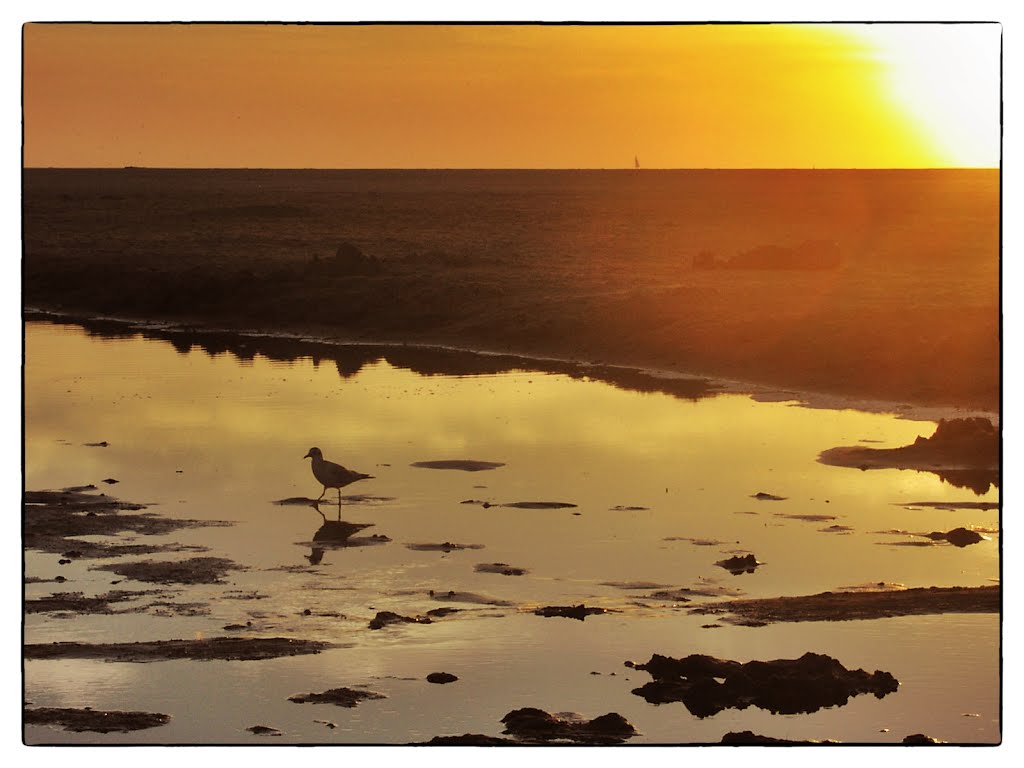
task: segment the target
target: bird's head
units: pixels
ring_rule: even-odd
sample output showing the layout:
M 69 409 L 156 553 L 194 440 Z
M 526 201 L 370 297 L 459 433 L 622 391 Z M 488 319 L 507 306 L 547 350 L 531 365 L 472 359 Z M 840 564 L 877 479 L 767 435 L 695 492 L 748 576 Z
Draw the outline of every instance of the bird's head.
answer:
M 309 449 L 308 453 L 302 458 L 322 458 L 322 453 L 320 449 L 315 447 Z

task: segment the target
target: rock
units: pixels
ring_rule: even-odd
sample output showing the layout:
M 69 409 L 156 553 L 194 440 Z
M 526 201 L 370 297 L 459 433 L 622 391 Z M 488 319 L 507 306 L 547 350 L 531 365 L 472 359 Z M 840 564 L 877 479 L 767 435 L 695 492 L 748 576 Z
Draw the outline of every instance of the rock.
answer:
M 429 617 L 419 617 L 415 618 L 401 615 L 390 611 L 381 611 L 376 614 L 375 618 L 370 621 L 368 627 L 372 630 L 377 630 L 391 624 L 400 623 L 411 623 L 428 624 L 433 623 Z
M 429 617 L 442 618 L 451 614 L 457 613 L 462 611 L 462 609 L 449 607 L 443 607 L 439 608 L 431 609 L 425 613 Z
M 940 532 L 933 532 L 928 534 L 928 538 L 935 540 L 944 540 L 957 547 L 963 548 L 987 539 L 976 531 L 960 527 L 949 531 L 944 533 Z
M 759 626 L 772 622 L 825 621 L 842 621 L 872 619 L 896 616 L 953 613 L 999 613 L 1001 604 L 1001 589 L 999 585 L 943 588 L 938 587 L 903 589 L 881 582 L 876 585 L 866 585 L 851 591 L 818 593 L 814 595 L 734 600 L 701 605 L 690 609 L 691 613 L 716 615 L 731 614 L 728 622 Z
M 832 448 L 821 453 L 818 458 L 819 462 L 830 465 L 859 468 L 863 470 L 882 468 L 898 468 L 932 472 L 956 487 L 966 487 L 979 494 L 985 493 L 991 485 L 999 485 L 999 455 L 1000 441 L 998 429 L 988 419 L 980 417 L 940 420 L 931 437 L 918 436 L 913 444 L 891 449 L 879 449 L 854 446 Z
M 589 615 L 599 614 L 603 614 L 607 612 L 605 609 L 597 607 L 589 607 L 582 604 L 575 606 L 548 606 L 539 608 L 533 612 L 536 615 L 547 617 L 560 617 L 573 618 L 582 621 Z
M 510 576 L 519 576 L 528 573 L 527 569 L 510 565 L 505 563 L 483 563 L 475 565 L 474 570 L 477 572 L 489 573 Z
M 261 725 L 256 725 L 248 728 L 246 730 L 256 735 L 266 735 L 277 736 L 281 735 L 281 731 L 272 727 Z
M 544 742 L 555 740 L 565 740 L 589 744 L 614 744 L 621 743 L 636 734 L 635 728 L 618 713 L 609 713 L 588 721 L 579 721 L 562 719 L 537 708 L 522 708 L 510 712 L 503 717 L 501 721 L 506 727 L 504 733 L 513 734 L 517 739 Z
M 427 675 L 426 680 L 431 683 L 440 684 L 445 684 L 457 681 L 459 678 L 452 674 L 444 672 L 435 672 Z
M 635 665 L 636 670 L 646 670 L 654 680 L 631 692 L 652 703 L 682 702 L 691 713 L 701 718 L 710 716 L 728 708 L 744 709 L 752 705 L 779 714 L 811 713 L 825 707 L 845 705 L 854 694 L 871 693 L 880 698 L 897 690 L 898 682 L 889 672 L 877 671 L 871 674 L 861 670 L 848 670 L 833 657 L 808 652 L 796 660 L 752 661 L 743 663 L 696 654 L 680 659 L 654 654 L 646 664 Z
M 297 695 L 289 697 L 289 701 L 296 703 L 327 703 L 348 708 L 354 708 L 360 701 L 386 698 L 384 695 L 370 691 L 362 691 L 342 687 L 328 690 L 320 693 L 312 693 Z
M 759 500 L 768 500 L 777 501 L 786 500 L 786 497 L 783 497 L 764 492 L 759 492 L 750 496 L 753 498 Z
M 24 723 L 30 725 L 54 725 L 73 732 L 97 732 L 101 733 L 120 732 L 127 732 L 155 727 L 168 723 L 171 719 L 169 715 L 159 713 L 94 710 L 88 707 L 82 709 L 64 708 L 41 708 L 24 710 Z
M 716 565 L 725 569 L 736 575 L 744 573 L 754 573 L 755 569 L 764 563 L 758 562 L 753 554 L 748 554 L 741 556 L 734 556 L 727 559 L 716 562 Z
M 908 735 L 903 739 L 902 744 L 907 745 L 919 746 L 943 744 L 943 742 L 923 734 L 918 733 L 916 734 Z
M 206 660 L 257 660 L 308 654 L 316 654 L 333 646 L 327 642 L 281 638 L 250 638 L 217 637 L 197 640 L 168 640 L 122 643 L 95 644 L 75 642 L 61 642 L 23 645 L 24 659 L 95 659 L 107 661 L 144 663 L 160 660 L 183 659 Z
M 433 460 L 413 462 L 410 466 L 414 467 L 445 470 L 458 470 L 472 472 L 491 470 L 505 466 L 504 462 L 499 462 L 464 459 L 457 459 L 455 460 Z
M 424 745 L 429 746 L 517 746 L 523 743 L 514 740 L 480 734 L 464 734 L 460 736 L 437 736 L 426 742 L 417 743 L 416 746 Z
M 740 732 L 728 732 L 722 738 L 720 743 L 724 745 L 741 746 L 791 745 L 796 744 L 816 744 L 827 745 L 840 743 L 829 740 L 822 742 L 810 740 L 794 740 L 782 739 L 755 734 L 749 730 Z
M 380 260 L 363 252 L 359 247 L 350 242 L 341 242 L 338 247 L 333 257 L 314 262 L 315 267 L 336 275 L 366 275 L 377 274 L 383 271 L 383 265 Z

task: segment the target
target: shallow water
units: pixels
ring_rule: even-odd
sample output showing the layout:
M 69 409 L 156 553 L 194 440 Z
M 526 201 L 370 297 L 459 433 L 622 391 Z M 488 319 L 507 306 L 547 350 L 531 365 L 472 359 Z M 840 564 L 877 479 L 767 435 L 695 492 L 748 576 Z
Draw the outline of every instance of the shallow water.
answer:
M 981 586 L 999 578 L 998 511 L 902 507 L 914 501 L 998 501 L 997 488 L 979 496 L 924 472 L 830 468 L 814 461 L 820 451 L 840 445 L 899 446 L 934 430 L 934 424 L 851 410 L 810 409 L 728 393 L 686 400 L 665 393 L 628 391 L 600 381 L 524 369 L 484 375 L 425 375 L 380 359 L 353 371 L 307 357 L 288 362 L 187 348 L 128 334 L 116 339 L 88 335 L 76 326 L 30 322 L 25 331 L 25 487 L 30 490 L 95 484 L 108 493 L 173 517 L 232 521 L 232 526 L 180 530 L 160 539 L 201 546 L 246 567 L 219 584 L 180 588 L 175 601 L 206 603 L 199 615 L 26 616 L 25 641 L 79 640 L 101 642 L 221 636 L 227 624 L 252 622 L 252 634 L 329 640 L 345 646 L 317 655 L 255 662 L 162 662 L 30 661 L 25 666 L 26 698 L 35 705 L 166 712 L 171 724 L 130 734 L 76 734 L 28 726 L 28 743 L 405 743 L 471 732 L 501 734 L 500 717 L 521 705 L 594 716 L 617 710 L 642 732 L 632 743 L 716 742 L 731 729 L 782 737 L 894 743 L 917 731 L 954 743 L 999 741 L 999 618 L 988 614 L 704 629 L 709 617 L 688 614 L 685 606 L 641 598 L 652 590 L 623 589 L 622 582 L 651 582 L 667 587 L 724 586 L 751 596 L 797 595 L 880 581 L 916 586 Z M 648 678 L 622 662 L 700 653 L 741 660 L 797 657 L 807 651 L 831 654 L 849 668 L 890 670 L 902 686 L 882 701 L 867 695 L 810 715 L 780 716 L 753 708 L 697 719 L 680 704 L 652 705 L 629 692 Z M 375 497 L 344 502 L 340 516 L 390 540 L 365 546 L 318 548 L 313 536 L 339 513 L 336 504 L 277 506 L 276 500 L 320 494 L 304 454 L 314 444 L 329 459 L 374 476 L 343 491 Z M 58 566 L 58 555 L 27 552 L 25 576 L 69 581 L 26 584 L 27 599 L 59 592 L 105 593 L 117 577 L 85 560 Z M 432 623 L 369 630 L 366 623 L 381 609 L 414 616 L 441 605 L 430 593 L 470 592 L 510 605 L 453 604 L 466 610 Z M 903 546 L 912 537 L 880 531 L 941 532 L 960 526 L 990 528 L 990 539 L 968 548 Z M 290 694 L 364 685 L 387 696 L 352 709 L 288 702 Z M 537 606 L 582 603 L 615 611 L 581 621 L 532 615 Z M 504 466 L 478 473 L 413 467 L 412 463 L 445 459 L 500 461 Z M 765 564 L 752 574 L 733 575 L 713 564 L 736 552 L 752 552 Z M 475 571 L 474 565 L 499 562 L 528 570 L 519 577 Z M 500 507 L 517 501 L 555 501 L 577 505 L 557 510 Z M 407 545 L 446 542 L 483 546 L 450 552 L 409 549 Z M 431 671 L 452 671 L 460 681 L 443 687 L 424 682 Z M 281 737 L 254 737 L 243 729 L 261 723 L 284 731 Z M 116 589 L 153 588 L 126 578 Z M 785 497 L 781 502 L 753 499 L 759 491 Z

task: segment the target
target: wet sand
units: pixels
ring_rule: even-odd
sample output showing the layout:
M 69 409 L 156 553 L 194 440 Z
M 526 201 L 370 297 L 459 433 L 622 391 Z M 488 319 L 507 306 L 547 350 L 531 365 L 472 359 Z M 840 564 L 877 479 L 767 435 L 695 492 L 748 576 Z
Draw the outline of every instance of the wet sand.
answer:
M 868 592 L 829 592 L 808 596 L 739 600 L 715 603 L 711 606 L 693 607 L 692 613 L 722 615 L 724 620 L 751 626 L 758 626 L 776 622 L 827 621 L 841 621 L 882 618 L 894 616 L 951 613 L 998 613 L 1001 609 L 1001 588 L 997 586 L 965 588 L 919 588 L 903 590 Z
M 27 659 L 50 658 L 29 665 L 33 673 L 31 693 L 41 692 L 36 704 L 56 707 L 92 705 L 98 710 L 144 710 L 170 713 L 172 720 L 162 732 L 167 733 L 188 719 L 189 713 L 144 700 L 111 701 L 95 698 L 59 697 L 41 683 L 47 670 L 70 660 L 85 667 L 102 666 L 106 660 L 133 662 L 181 659 L 174 664 L 202 677 L 215 666 L 225 674 L 250 674 L 254 667 L 267 676 L 266 692 L 284 704 L 277 706 L 271 701 L 264 710 L 246 712 L 244 720 L 218 739 L 280 736 L 281 741 L 320 739 L 321 725 L 313 732 L 302 731 L 296 721 L 323 723 L 312 716 L 326 714 L 339 720 L 350 717 L 348 707 L 329 713 L 335 706 L 289 703 L 288 696 L 322 695 L 335 691 L 367 689 L 386 695 L 387 703 L 365 700 L 353 709 L 354 722 L 366 724 L 383 716 L 383 712 L 402 707 L 418 712 L 424 705 L 417 688 L 442 689 L 475 702 L 494 663 L 468 666 L 460 654 L 419 655 L 436 647 L 443 650 L 457 637 L 476 647 L 479 643 L 473 634 L 484 621 L 500 622 L 502 626 L 482 633 L 483 638 L 521 633 L 544 638 L 564 638 L 569 648 L 588 644 L 609 649 L 599 663 L 572 672 L 582 676 L 592 669 L 602 669 L 600 682 L 621 681 L 625 698 L 595 687 L 595 681 L 564 675 L 560 691 L 531 700 L 506 681 L 504 688 L 490 682 L 489 692 L 500 694 L 486 708 L 492 723 L 485 739 L 498 739 L 500 713 L 535 702 L 555 715 L 537 709 L 537 723 L 558 730 L 568 721 L 568 732 L 597 715 L 619 708 L 639 729 L 637 741 L 651 740 L 643 731 L 657 726 L 659 713 L 638 712 L 627 687 L 641 684 L 627 680 L 621 669 L 622 660 L 649 650 L 647 634 L 663 621 L 666 626 L 662 641 L 649 641 L 658 650 L 682 656 L 694 649 L 677 646 L 672 638 L 683 637 L 688 629 L 700 648 L 719 656 L 747 658 L 713 644 L 733 632 L 755 641 L 759 652 L 774 632 L 785 632 L 785 627 L 748 630 L 724 618 L 715 633 L 699 630 L 703 617 L 689 615 L 692 608 L 715 601 L 713 608 L 730 605 L 722 600 L 742 594 L 783 601 L 770 595 L 791 594 L 772 580 L 776 574 L 794 571 L 794 564 L 781 554 L 780 541 L 810 536 L 822 538 L 822 549 L 828 552 L 830 568 L 839 568 L 853 551 L 839 544 L 840 538 L 813 533 L 822 521 L 855 519 L 850 514 L 860 506 L 835 495 L 825 496 L 826 487 L 794 484 L 782 463 L 739 481 L 730 475 L 728 496 L 707 502 L 699 496 L 710 479 L 706 472 L 686 479 L 688 505 L 680 504 L 677 496 L 660 500 L 666 486 L 685 462 L 677 461 L 648 484 L 655 490 L 646 494 L 642 485 L 613 486 L 614 493 L 588 493 L 588 482 L 561 478 L 553 484 L 540 485 L 536 474 L 527 474 L 529 482 L 518 484 L 508 481 L 523 464 L 523 458 L 505 448 L 498 450 L 472 445 L 451 451 L 453 455 L 506 460 L 507 465 L 482 474 L 414 468 L 413 461 L 445 455 L 435 448 L 421 449 L 417 445 L 401 454 L 395 449 L 363 448 L 367 467 L 393 468 L 390 472 L 373 470 L 382 477 L 371 490 L 389 496 L 363 496 L 353 510 L 348 503 L 358 497 L 345 497 L 345 505 L 317 507 L 305 495 L 312 481 L 295 451 L 274 447 L 272 463 L 255 463 L 260 476 L 274 475 L 271 482 L 251 488 L 247 479 L 235 478 L 227 496 L 216 490 L 204 497 L 200 466 L 222 463 L 210 445 L 202 461 L 186 464 L 184 476 L 176 474 L 182 464 L 161 458 L 156 465 L 166 477 L 166 488 L 160 492 L 138 481 L 145 465 L 133 454 L 120 465 L 113 460 L 133 442 L 125 432 L 116 432 L 106 420 L 101 433 L 88 421 L 83 429 L 59 431 L 45 443 L 56 452 L 74 452 L 103 461 L 84 475 L 63 482 L 83 482 L 111 474 L 123 483 L 117 487 L 124 500 L 98 494 L 98 489 L 26 494 L 26 546 L 48 559 L 32 559 L 31 577 L 44 581 L 57 570 L 55 554 L 72 561 L 63 571 L 74 579 L 67 589 L 90 589 L 96 600 L 70 592 L 46 595 L 39 589 L 32 596 L 43 599 L 33 612 L 33 633 L 37 633 L 26 650 Z M 792 579 L 807 593 L 868 577 L 921 584 L 976 584 L 989 570 L 977 574 L 968 560 L 986 544 L 960 551 L 940 541 L 947 554 L 965 557 L 955 560 L 929 560 L 912 579 L 901 569 L 877 568 L 879 561 L 869 555 L 870 569 L 855 576 L 835 575 L 826 582 Z M 92 562 L 73 562 L 88 557 L 118 558 L 131 554 L 141 567 L 129 580 L 160 585 L 152 593 L 158 600 L 171 583 L 181 600 L 201 600 L 214 610 L 206 621 L 182 618 L 194 603 L 178 602 L 166 612 L 150 610 L 156 604 L 142 585 L 133 585 L 136 593 L 118 594 L 105 585 L 112 575 L 100 574 Z M 839 645 L 822 640 L 831 631 L 826 620 L 805 618 L 819 621 L 819 626 L 796 625 L 795 649 L 750 654 L 765 658 L 791 658 L 805 651 L 828 652 L 851 669 L 872 663 L 904 680 L 906 665 L 853 657 Z M 932 518 L 907 513 L 897 505 L 902 497 L 887 486 L 883 506 L 894 519 L 868 525 L 865 518 L 857 522 L 860 533 L 895 524 L 926 530 L 925 519 L 944 530 L 962 523 L 976 525 L 975 508 L 951 495 L 946 503 L 967 504 L 963 513 L 936 511 Z M 860 615 L 839 597 L 832 607 L 835 617 L 876 618 L 883 616 L 907 616 L 944 612 L 930 590 L 927 599 L 917 598 L 916 604 L 930 607 L 925 611 L 892 610 L 879 596 L 857 594 L 866 613 Z M 356 666 L 332 665 L 361 643 L 377 654 L 395 649 L 385 670 L 415 684 L 394 683 L 390 676 L 367 678 Z M 306 570 L 305 562 L 317 564 L 325 548 L 354 546 L 351 536 L 372 523 L 395 538 L 392 546 L 332 553 L 326 558 L 333 569 Z M 715 567 L 715 559 L 732 554 L 748 554 L 740 545 L 757 552 L 754 565 L 767 560 L 766 567 L 738 579 L 745 591 L 706 582 L 731 578 Z M 609 537 L 608 558 L 595 558 L 596 568 L 580 573 L 571 556 L 586 539 L 587 524 L 593 526 L 592 533 Z M 798 468 L 806 464 L 809 472 L 834 472 L 813 461 L 818 449 L 862 436 L 876 436 L 876 432 L 854 427 L 837 440 L 835 431 L 829 439 L 800 450 Z M 432 730 L 437 736 L 469 739 L 486 727 L 465 713 Z M 63 634 L 74 615 L 80 628 L 90 621 L 121 622 L 134 633 L 113 629 L 105 635 Z M 650 529 L 643 527 L 648 519 L 668 516 L 677 507 L 694 507 L 703 513 Z M 182 574 L 166 567 L 164 552 L 186 552 L 179 561 L 203 578 L 178 581 Z M 459 681 L 451 686 L 427 686 L 423 676 L 439 668 L 458 673 Z M 928 475 L 917 492 L 905 499 L 945 499 L 935 477 Z M 759 511 L 744 534 L 732 534 L 733 515 L 753 507 Z M 282 552 L 266 556 L 240 536 L 245 528 L 260 541 L 275 541 Z M 644 554 L 627 569 L 618 567 L 630 542 L 627 530 Z M 388 577 L 383 586 L 379 576 L 397 562 L 412 564 L 407 578 Z M 293 665 L 292 670 L 322 670 L 274 681 L 274 671 L 282 661 Z M 239 518 L 233 527 L 221 530 L 223 523 L 191 521 L 200 510 L 209 516 Z M 889 561 L 941 555 L 942 551 L 903 549 Z M 810 728 L 792 736 L 850 738 L 838 727 L 830 733 Z M 296 589 L 289 576 L 259 576 L 289 569 L 303 569 L 302 589 Z M 103 536 L 102 547 L 88 553 L 74 536 Z M 993 613 L 991 590 L 974 592 L 965 588 L 966 602 L 981 594 L 985 612 Z M 856 483 L 875 482 L 876 474 L 840 469 L 834 475 L 850 475 Z M 728 730 L 741 731 L 753 721 L 729 722 L 728 729 L 723 722 L 712 737 L 715 742 Z M 547 535 L 518 542 L 508 535 L 536 527 Z M 232 558 L 192 557 L 196 542 L 210 543 L 209 555 L 227 555 Z M 756 404 L 757 408 L 807 416 L 801 408 Z M 949 738 L 950 729 L 930 730 L 930 721 L 914 724 L 912 728 Z M 375 732 L 362 740 L 414 739 L 396 730 L 385 737 Z M 522 661 L 502 649 L 494 657 L 499 665 Z M 527 667 L 532 670 L 547 662 L 546 652 L 529 657 Z M 83 447 L 83 441 L 94 437 L 109 440 L 106 448 Z M 315 643 L 344 641 L 342 650 L 316 649 Z M 335 511 L 356 516 L 362 523 L 334 521 Z M 681 404 L 694 412 L 725 397 L 706 402 Z M 638 634 L 606 645 L 606 639 L 626 631 Z M 109 618 L 106 613 L 143 612 L 143 616 Z M 865 643 L 871 643 L 871 628 L 845 626 L 864 633 Z M 683 741 L 694 738 L 687 733 L 671 731 L 671 738 Z M 634 622 L 628 631 L 620 626 L 634 617 L 657 620 Z M 864 539 L 862 549 L 880 549 L 879 542 Z M 805 616 L 821 615 L 806 605 L 796 611 Z M 122 550 L 121 546 L 148 547 L 157 559 L 148 559 L 149 552 L 140 549 Z M 563 710 L 574 709 L 586 715 L 567 719 Z M 143 500 L 161 505 L 151 511 L 134 500 Z M 770 736 L 785 736 L 789 732 L 756 729 Z M 173 665 L 146 665 L 144 674 L 157 674 L 157 667 Z M 620 594 L 625 590 L 655 591 L 648 595 Z M 970 578 L 956 577 L 965 566 L 972 569 Z M 229 659 L 194 665 L 191 659 Z M 416 740 L 428 740 L 431 734 L 413 731 Z M 273 599 L 249 605 L 247 601 L 270 595 Z M 190 549 L 167 539 L 173 538 L 194 544 Z M 142 637 L 151 642 L 142 644 L 121 642 Z M 86 642 L 64 643 L 36 642 L 66 639 Z M 231 584 L 214 587 L 227 573 Z M 518 501 L 514 499 L 567 499 L 563 501 Z M 749 430 L 734 435 L 742 445 Z M 493 501 L 463 501 L 473 495 Z M 239 390 L 233 383 L 228 392 L 236 398 Z M 242 659 L 273 659 L 254 664 Z M 590 582 L 611 587 L 614 591 L 602 590 Z M 429 604 L 459 606 L 428 609 Z M 334 380 L 334 370 L 326 370 L 324 376 Z M 141 539 L 147 543 L 128 543 L 127 538 Z M 158 728 L 147 738 L 160 739 Z M 904 430 L 908 424 L 889 418 Z M 690 567 L 684 579 L 679 566 Z M 243 377 L 250 380 L 254 372 L 245 370 Z M 733 462 L 760 466 L 760 461 Z M 778 525 L 780 536 L 773 540 L 774 527 Z M 544 555 L 553 541 L 556 551 Z M 668 571 L 660 566 L 663 561 L 672 565 Z M 148 615 L 174 617 L 151 620 Z M 542 421 L 539 432 L 552 425 Z M 963 605 L 953 600 L 951 611 Z M 811 514 L 820 511 L 835 512 L 829 515 Z M 203 533 L 216 536 L 204 542 Z M 999 605 L 998 587 L 993 604 Z M 147 627 L 136 635 L 134 627 Z M 677 703 L 666 708 L 682 710 Z M 115 409 L 125 409 L 118 399 Z M 818 550 L 804 547 L 804 554 Z M 499 525 L 493 531 L 485 523 Z M 246 517 L 235 513 L 245 508 Z M 353 739 L 350 725 L 346 738 Z M 902 445 L 906 439 L 887 444 Z M 266 391 L 276 391 L 276 382 Z M 406 445 L 404 435 L 397 444 Z M 707 741 L 706 731 L 698 738 Z

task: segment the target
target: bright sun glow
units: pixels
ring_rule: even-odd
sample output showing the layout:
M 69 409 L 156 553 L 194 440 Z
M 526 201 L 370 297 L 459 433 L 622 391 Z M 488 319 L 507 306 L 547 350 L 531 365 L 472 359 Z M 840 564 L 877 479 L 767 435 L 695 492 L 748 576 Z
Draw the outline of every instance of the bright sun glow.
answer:
M 882 65 L 884 92 L 918 127 L 950 165 L 965 167 L 997 167 L 999 163 L 1000 113 L 1000 26 L 995 24 L 884 24 L 850 26 L 849 32 L 868 46 L 871 56 Z

